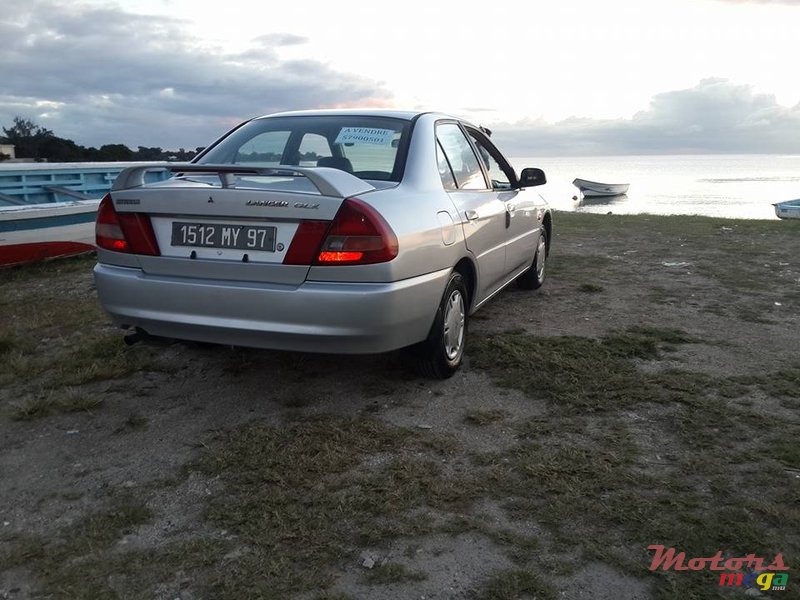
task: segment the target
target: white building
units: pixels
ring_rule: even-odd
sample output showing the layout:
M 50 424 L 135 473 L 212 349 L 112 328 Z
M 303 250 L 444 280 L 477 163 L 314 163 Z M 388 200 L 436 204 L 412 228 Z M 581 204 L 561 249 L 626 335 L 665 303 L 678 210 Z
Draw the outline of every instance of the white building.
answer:
M 12 144 L 0 144 L 0 154 L 5 154 L 11 159 L 15 159 L 15 146 Z

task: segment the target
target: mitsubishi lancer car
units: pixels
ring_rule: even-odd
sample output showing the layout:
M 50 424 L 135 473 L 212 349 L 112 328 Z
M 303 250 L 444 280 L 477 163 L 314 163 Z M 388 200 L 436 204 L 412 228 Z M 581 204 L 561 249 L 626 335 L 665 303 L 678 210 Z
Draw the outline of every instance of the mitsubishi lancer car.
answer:
M 94 270 L 99 300 L 114 323 L 139 335 L 269 349 L 332 353 L 381 353 L 403 348 L 423 375 L 445 379 L 458 370 L 466 350 L 468 317 L 512 281 L 526 290 L 542 286 L 552 235 L 552 217 L 548 204 L 536 188 L 547 181 L 541 169 L 527 167 L 518 175 L 491 141 L 489 131 L 443 113 L 377 110 L 291 111 L 248 120 L 216 141 L 190 163 L 169 165 L 170 177 L 157 183 L 145 183 L 146 172 L 165 168 L 163 164 L 134 166 L 123 171 L 100 204 L 96 224 L 97 264 Z

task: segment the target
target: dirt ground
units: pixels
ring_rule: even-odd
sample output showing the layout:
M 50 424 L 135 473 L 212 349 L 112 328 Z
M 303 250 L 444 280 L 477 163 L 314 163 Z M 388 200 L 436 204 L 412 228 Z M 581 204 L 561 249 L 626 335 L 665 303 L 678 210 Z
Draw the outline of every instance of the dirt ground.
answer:
M 422 599 L 634 599 L 767 597 L 800 598 L 796 574 L 800 535 L 800 223 L 731 221 L 707 218 L 556 214 L 548 280 L 539 293 L 508 288 L 473 316 L 465 365 L 450 381 L 423 380 L 408 371 L 400 353 L 361 357 L 287 353 L 183 343 L 126 346 L 97 306 L 89 257 L 0 272 L 0 598 L 176 598 Z M 720 587 L 716 571 L 650 571 L 651 545 L 665 545 L 695 557 L 782 556 L 790 570 L 786 591 Z

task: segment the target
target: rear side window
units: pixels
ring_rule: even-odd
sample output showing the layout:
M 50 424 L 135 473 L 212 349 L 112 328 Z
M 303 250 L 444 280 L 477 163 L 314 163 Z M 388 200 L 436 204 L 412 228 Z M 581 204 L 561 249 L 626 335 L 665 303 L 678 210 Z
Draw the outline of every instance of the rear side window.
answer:
M 241 164 L 263 166 L 276 166 L 281 164 L 284 149 L 290 136 L 290 131 L 268 131 L 255 136 L 248 140 L 238 148 L 232 162 L 236 164 Z
M 453 190 L 458 189 L 454 175 L 445 156 L 440 144 L 437 140 L 436 146 L 437 158 L 437 164 L 440 176 L 443 186 L 446 190 Z
M 437 139 L 452 171 L 459 189 L 487 189 L 487 184 L 477 158 L 467 139 L 457 124 L 453 123 L 443 123 L 436 126 Z
M 405 165 L 405 152 L 411 127 L 410 121 L 394 118 L 363 116 L 315 116 L 307 115 L 254 119 L 230 133 L 198 160 L 199 164 L 244 164 L 268 167 L 278 164 L 300 166 L 321 166 L 343 170 L 363 179 L 400 181 Z

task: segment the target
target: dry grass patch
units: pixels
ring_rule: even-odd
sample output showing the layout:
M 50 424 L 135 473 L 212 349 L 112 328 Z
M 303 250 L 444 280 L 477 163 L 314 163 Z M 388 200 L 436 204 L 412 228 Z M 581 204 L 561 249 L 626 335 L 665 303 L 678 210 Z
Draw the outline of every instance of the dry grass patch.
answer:
M 522 421 L 517 428 L 523 440 L 508 451 L 476 457 L 476 466 L 488 474 L 487 490 L 514 516 L 546 525 L 558 549 L 616 566 L 640 578 L 647 573 L 643 549 L 654 542 L 677 547 L 691 556 L 708 556 L 719 550 L 735 555 L 800 555 L 800 512 L 795 499 L 800 496 L 800 480 L 783 468 L 796 462 L 800 421 L 788 410 L 779 417 L 760 413 L 756 405 L 732 400 L 757 390 L 793 394 L 794 368 L 757 376 L 715 377 L 683 370 L 645 372 L 637 368 L 637 361 L 654 361 L 679 344 L 699 342 L 681 331 L 637 328 L 595 339 L 570 337 L 544 338 L 513 332 L 487 336 L 473 345 L 477 364 L 502 386 L 513 387 L 548 403 L 550 416 Z M 702 574 L 680 585 L 686 598 L 731 597 L 718 594 L 718 585 Z M 679 584 L 676 573 L 659 573 L 659 595 Z M 648 434 L 642 437 L 633 425 L 647 424 Z

